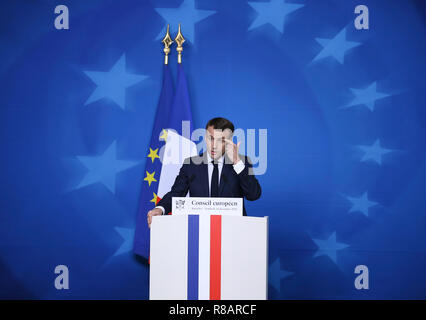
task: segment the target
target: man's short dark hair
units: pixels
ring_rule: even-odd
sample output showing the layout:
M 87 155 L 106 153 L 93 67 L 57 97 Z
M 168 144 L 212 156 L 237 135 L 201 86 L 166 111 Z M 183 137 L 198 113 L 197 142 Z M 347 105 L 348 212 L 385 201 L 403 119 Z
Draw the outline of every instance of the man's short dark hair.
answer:
M 217 117 L 208 121 L 207 126 L 206 124 L 206 129 L 208 129 L 208 127 L 213 126 L 213 129 L 219 129 L 221 130 L 230 129 L 233 134 L 234 130 L 234 126 L 232 122 L 227 119 L 221 117 Z

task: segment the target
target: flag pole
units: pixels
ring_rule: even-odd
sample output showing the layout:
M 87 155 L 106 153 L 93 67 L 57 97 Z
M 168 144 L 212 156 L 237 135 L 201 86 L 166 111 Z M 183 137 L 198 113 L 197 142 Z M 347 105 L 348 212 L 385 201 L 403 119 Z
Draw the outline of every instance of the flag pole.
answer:
M 162 40 L 161 42 L 163 43 L 164 47 L 163 51 L 164 51 L 165 56 L 164 57 L 164 64 L 167 65 L 168 63 L 168 55 L 170 52 L 170 47 L 173 42 L 173 41 L 170 36 L 169 29 L 169 23 L 167 26 L 167 32 L 165 36 Z
M 178 53 L 178 63 L 181 64 L 182 60 L 181 54 L 182 55 L 183 48 L 182 44 L 185 42 L 185 38 L 183 36 L 181 32 L 181 26 L 179 23 L 178 33 L 174 39 L 177 44 L 177 48 L 176 49 Z

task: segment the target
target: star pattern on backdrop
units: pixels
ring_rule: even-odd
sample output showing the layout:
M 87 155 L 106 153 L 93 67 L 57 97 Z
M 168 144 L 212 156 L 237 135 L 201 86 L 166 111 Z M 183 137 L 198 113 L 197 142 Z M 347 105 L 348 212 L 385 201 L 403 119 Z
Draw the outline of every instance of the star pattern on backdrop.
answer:
M 154 191 L 153 194 L 153 198 L 149 201 L 152 202 L 156 205 L 157 204 L 159 200 L 158 196 Z
M 161 140 L 167 142 L 168 131 L 164 129 L 163 128 L 161 135 L 159 136 L 159 140 Z
M 342 108 L 347 108 L 352 107 L 358 105 L 365 105 L 369 110 L 374 111 L 375 104 L 376 100 L 384 98 L 389 96 L 389 94 L 388 94 L 377 92 L 377 82 L 374 82 L 367 87 L 363 89 L 358 89 L 350 88 L 350 89 L 355 96 L 353 100 L 347 105 Z
M 285 270 L 282 270 L 280 264 L 280 258 L 276 258 L 274 262 L 269 266 L 269 276 L 268 274 L 269 279 L 269 283 L 279 292 L 281 291 L 281 286 L 280 284 L 282 279 L 286 278 L 294 274 L 294 272 L 290 272 Z
M 327 240 L 316 239 L 312 239 L 318 247 L 318 249 L 313 257 L 313 258 L 321 256 L 326 255 L 335 263 L 337 263 L 337 251 L 338 251 L 342 250 L 350 246 L 348 244 L 342 243 L 336 241 L 336 232 L 333 232 Z
M 124 53 L 108 72 L 98 71 L 83 71 L 97 86 L 85 103 L 85 106 L 100 99 L 107 98 L 115 102 L 121 109 L 125 110 L 125 98 L 126 88 L 135 84 L 148 78 L 148 76 L 144 75 L 131 74 L 126 72 L 125 61 L 125 55 Z
M 120 246 L 115 252 L 113 255 L 114 257 L 121 254 L 132 251 L 133 247 L 133 242 L 135 229 L 131 228 L 115 227 L 116 232 L 120 235 L 123 240 L 122 244 Z
M 347 51 L 362 44 L 361 42 L 348 41 L 346 38 L 346 28 L 343 28 L 334 38 L 330 39 L 320 38 L 316 38 L 316 40 L 323 48 L 313 60 L 316 61 L 323 58 L 330 57 L 330 56 L 336 59 L 340 64 L 344 64 L 344 58 Z
M 160 158 L 158 154 L 158 150 L 159 150 L 158 148 L 154 150 L 153 151 L 151 147 L 150 149 L 149 147 L 150 151 L 147 157 L 150 158 L 151 158 L 152 162 L 153 163 L 156 158 Z
M 365 192 L 359 197 L 354 197 L 346 196 L 347 200 L 348 200 L 352 203 L 352 207 L 350 208 L 349 213 L 354 212 L 360 212 L 364 214 L 364 215 L 368 217 L 369 213 L 369 208 L 379 204 L 376 202 L 370 201 L 368 198 L 368 194 L 369 193 Z
M 271 0 L 268 2 L 247 2 L 257 13 L 257 17 L 251 24 L 248 29 L 249 31 L 262 26 L 268 24 L 272 25 L 278 32 L 282 33 L 284 32 L 286 16 L 294 11 L 299 9 L 304 6 L 303 4 L 289 3 L 284 0 Z
M 113 65 L 108 71 L 83 71 L 93 82 L 97 86 L 86 100 L 85 105 L 107 98 L 117 104 L 121 109 L 125 110 L 126 101 L 125 97 L 127 88 L 149 78 L 145 75 L 126 73 L 125 55 L 124 53 Z M 81 188 L 88 185 L 99 182 L 103 184 L 114 194 L 116 174 L 137 164 L 140 162 L 116 160 L 116 142 L 114 141 L 101 156 L 81 156 L 77 157 L 88 170 L 77 188 Z M 164 19 L 164 27 L 155 40 L 161 40 L 165 34 L 167 23 L 174 31 L 181 22 L 185 38 L 193 44 L 195 40 L 196 24 L 215 14 L 218 11 L 197 9 L 195 4 L 201 4 L 201 1 L 189 0 L 183 0 L 178 7 L 170 8 L 155 8 L 156 12 Z M 281 34 L 283 34 L 288 20 L 288 15 L 305 6 L 305 4 L 292 3 L 287 0 L 266 0 L 261 1 L 249 1 L 248 4 L 255 16 L 249 26 L 247 32 L 269 24 Z M 347 52 L 363 43 L 347 40 L 347 28 L 345 27 L 338 32 L 333 38 L 315 38 L 322 48 L 311 62 L 331 57 L 339 63 L 344 64 Z M 389 94 L 377 92 L 377 82 L 373 82 L 364 89 L 348 88 L 355 95 L 350 103 L 340 108 L 347 108 L 362 105 L 366 106 L 369 110 L 374 111 L 376 101 L 389 96 Z M 312 239 L 318 248 L 313 257 L 327 256 L 337 265 L 337 252 L 349 247 L 350 245 L 336 241 L 336 232 L 333 232 L 328 239 Z M 382 165 L 382 156 L 396 150 L 385 149 L 381 147 L 379 138 L 371 145 L 357 145 L 356 147 L 363 152 L 360 161 L 365 162 L 369 161 Z M 281 291 L 281 281 L 295 273 L 281 269 L 280 256 L 269 267 L 269 283 L 277 292 Z M 366 192 L 359 197 L 343 196 L 352 204 L 349 213 L 359 212 L 368 217 L 370 208 L 379 204 L 368 199 L 368 193 Z M 112 257 L 132 251 L 133 247 L 134 229 L 115 226 L 114 230 L 119 234 L 123 241 L 114 253 Z M 150 150 L 145 159 L 153 164 L 159 156 L 157 146 Z M 150 185 L 157 181 L 154 169 L 149 171 L 142 180 Z M 151 202 L 155 205 L 159 199 L 157 193 L 153 192 Z M 167 141 L 167 131 L 163 130 L 159 140 Z
M 146 175 L 144 179 L 144 181 L 147 181 L 149 186 L 151 186 L 152 181 L 153 182 L 157 182 L 157 180 L 155 178 L 155 171 L 151 173 L 150 174 L 147 170 L 146 172 Z
M 175 8 L 155 8 L 158 14 L 164 19 L 166 24 L 169 24 L 172 30 L 177 30 L 179 23 L 182 25 L 182 31 L 185 36 L 185 39 L 194 44 L 195 24 L 199 22 L 216 13 L 216 11 L 210 10 L 203 10 L 195 8 L 195 0 L 184 0 L 179 7 Z M 155 40 L 161 40 L 166 32 L 166 25 L 165 25 L 157 36 Z
M 383 155 L 387 154 L 396 150 L 386 149 L 381 147 L 379 138 L 370 146 L 362 145 L 360 145 L 356 146 L 364 152 L 363 158 L 362 156 L 361 161 L 365 162 L 366 161 L 370 161 L 375 162 L 380 165 L 382 164 L 382 159 Z
M 83 179 L 76 188 L 77 189 L 99 182 L 103 184 L 115 195 L 115 190 L 116 174 L 140 163 L 139 161 L 135 161 L 117 160 L 116 155 L 116 141 L 114 141 L 101 156 L 77 156 L 78 160 L 89 170 L 85 175 Z

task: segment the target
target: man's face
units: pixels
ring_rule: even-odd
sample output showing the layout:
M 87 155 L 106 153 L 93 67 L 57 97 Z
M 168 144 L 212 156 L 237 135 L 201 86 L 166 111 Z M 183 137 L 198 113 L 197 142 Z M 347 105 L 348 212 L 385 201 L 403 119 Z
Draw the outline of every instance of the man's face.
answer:
M 207 150 L 212 159 L 217 159 L 221 157 L 225 152 L 225 139 L 231 139 L 232 133 L 230 129 L 226 129 L 222 131 L 221 129 L 214 129 L 212 125 L 206 129 L 206 140 Z

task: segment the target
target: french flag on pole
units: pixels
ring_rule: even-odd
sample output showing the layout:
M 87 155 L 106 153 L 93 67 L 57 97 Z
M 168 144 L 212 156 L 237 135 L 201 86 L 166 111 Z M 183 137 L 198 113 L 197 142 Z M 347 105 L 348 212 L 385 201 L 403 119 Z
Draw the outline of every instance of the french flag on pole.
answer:
M 267 299 L 267 258 L 268 245 L 267 241 L 268 225 L 268 217 L 249 217 L 238 215 L 182 214 L 178 215 L 153 217 L 151 236 L 150 290 L 150 299 L 173 300 L 237 300 Z
M 147 158 L 142 180 L 142 185 L 139 202 L 139 206 L 135 231 L 134 246 L 134 252 L 144 258 L 149 259 L 150 238 L 150 231 L 147 224 L 147 212 L 155 207 L 162 197 L 170 190 L 173 183 L 185 158 L 196 155 L 197 153 L 196 146 L 194 142 L 190 140 L 190 135 L 193 129 L 191 109 L 186 78 L 182 65 L 178 63 L 178 75 L 176 93 L 173 92 L 173 82 L 169 65 L 165 63 L 163 71 L 163 79 L 162 88 L 155 118 L 150 143 L 147 152 Z

